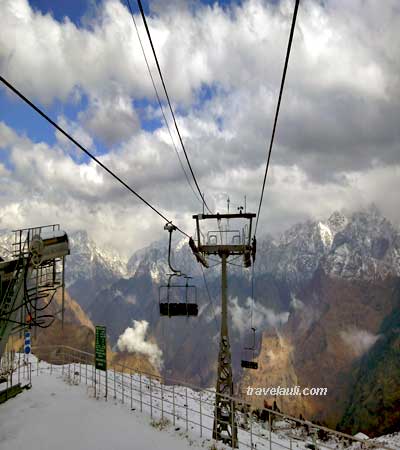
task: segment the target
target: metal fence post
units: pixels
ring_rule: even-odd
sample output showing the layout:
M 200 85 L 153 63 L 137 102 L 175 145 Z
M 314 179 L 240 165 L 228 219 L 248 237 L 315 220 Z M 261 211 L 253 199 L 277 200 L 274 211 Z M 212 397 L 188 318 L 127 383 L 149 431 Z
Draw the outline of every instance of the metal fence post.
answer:
M 114 368 L 114 399 L 118 398 L 117 397 L 116 392 L 116 374 L 115 365 Z
M 121 385 L 122 383 L 122 404 L 124 404 L 124 366 L 122 366 L 122 374 L 121 378 L 122 382 Z
M 186 410 L 186 431 L 188 431 L 188 402 L 187 387 L 185 389 L 185 398 L 186 404 L 185 402 Z
M 234 417 L 234 403 L 232 398 L 231 400 L 231 448 L 234 449 L 236 444 L 236 436 L 234 430 L 235 430 Z
M 21 352 L 19 352 L 18 355 L 18 383 L 20 383 L 20 367 L 21 369 L 20 358 Z
M 269 412 L 269 446 L 270 450 L 272 450 L 272 427 L 271 412 Z
M 37 358 L 37 377 L 39 374 L 39 358 Z
M 62 353 L 62 376 L 64 376 L 64 362 L 65 364 L 64 352 L 62 351 L 61 355 Z
M 142 382 L 141 373 L 139 373 L 140 389 L 140 409 L 141 413 L 143 409 L 142 402 Z
M 289 438 L 289 446 L 290 450 L 292 450 L 292 440 L 293 439 Z
M 88 358 L 86 354 L 85 361 L 85 383 L 87 386 L 87 374 Z
M 318 450 L 317 439 L 317 431 L 314 431 L 313 437 L 313 441 L 315 450 Z
M 200 437 L 202 437 L 202 407 L 201 392 L 199 392 L 199 405 L 200 421 Z
M 133 405 L 132 390 L 132 371 L 130 368 L 130 400 L 131 410 L 133 409 Z
M 152 380 L 151 376 L 149 376 L 150 392 L 150 406 L 151 418 L 153 418 L 152 407 Z
M 250 410 L 250 445 L 252 450 L 253 448 L 253 441 L 252 424 L 252 415 Z
M 175 426 L 176 423 L 175 418 L 176 420 L 175 415 L 175 393 L 174 384 L 172 387 L 172 393 L 173 397 L 172 401 L 173 405 L 173 425 Z
M 94 366 L 90 365 L 90 377 L 92 380 L 92 387 L 94 386 L 93 371 L 93 367 Z
M 105 398 L 107 402 L 108 399 L 108 370 L 106 366 L 105 375 Z
M 162 420 L 164 419 L 164 415 L 163 402 L 163 387 L 162 383 L 160 383 L 161 391 L 161 416 Z
M 98 399 L 100 397 L 101 393 L 101 370 L 97 370 L 95 367 L 95 371 L 96 389 L 96 399 Z

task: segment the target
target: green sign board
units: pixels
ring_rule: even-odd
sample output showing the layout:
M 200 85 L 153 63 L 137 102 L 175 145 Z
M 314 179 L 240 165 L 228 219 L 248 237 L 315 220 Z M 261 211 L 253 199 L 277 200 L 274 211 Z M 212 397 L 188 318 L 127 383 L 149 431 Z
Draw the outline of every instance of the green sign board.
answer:
M 107 341 L 106 334 L 106 326 L 96 326 L 95 331 L 95 368 L 97 369 L 107 371 L 106 346 Z

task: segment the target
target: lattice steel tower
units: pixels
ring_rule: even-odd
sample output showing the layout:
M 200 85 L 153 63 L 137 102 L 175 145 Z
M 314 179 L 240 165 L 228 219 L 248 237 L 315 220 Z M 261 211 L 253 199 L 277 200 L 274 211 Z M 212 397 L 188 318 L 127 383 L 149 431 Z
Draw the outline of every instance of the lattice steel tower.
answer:
M 206 260 L 206 255 L 218 255 L 221 259 L 221 328 L 216 389 L 216 399 L 213 430 L 213 438 L 233 447 L 238 447 L 237 427 L 235 415 L 235 406 L 232 398 L 234 393 L 233 384 L 231 353 L 229 338 L 228 315 L 228 295 L 227 270 L 228 258 L 233 255 L 243 255 L 244 267 L 250 267 L 252 257 L 254 260 L 256 248 L 255 240 L 251 241 L 252 220 L 257 214 L 243 212 L 239 207 L 240 213 L 232 214 L 200 214 L 192 216 L 196 221 L 196 242 L 191 240 L 190 245 L 199 262 L 208 267 Z M 201 231 L 200 226 L 200 221 L 217 220 L 218 230 L 209 230 Z M 230 228 L 231 222 L 241 222 L 240 227 L 234 230 Z

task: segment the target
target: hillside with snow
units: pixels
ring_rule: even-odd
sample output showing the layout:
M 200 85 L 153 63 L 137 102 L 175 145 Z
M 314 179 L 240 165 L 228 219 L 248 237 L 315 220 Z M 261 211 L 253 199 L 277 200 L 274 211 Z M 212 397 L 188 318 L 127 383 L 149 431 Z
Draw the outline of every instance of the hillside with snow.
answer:
M 63 450 L 81 450 L 174 449 L 203 448 L 212 450 L 229 448 L 221 443 L 215 443 L 212 438 L 213 410 L 214 395 L 212 391 L 200 391 L 178 385 L 165 385 L 140 373 L 124 373 L 108 370 L 107 393 L 104 372 L 93 373 L 93 366 L 75 363 L 64 365 L 50 365 L 31 356 L 32 370 L 32 387 L 0 406 L 0 448 L 10 450 L 25 448 L 36 450 L 58 449 Z M 311 425 L 304 427 L 291 420 L 276 416 L 272 422 L 273 426 L 270 432 L 268 422 L 247 414 L 242 414 L 237 410 L 239 448 L 270 449 L 293 449 L 304 450 L 313 446 L 323 449 L 353 450 L 370 449 L 395 450 L 400 447 L 400 434 L 395 434 L 371 440 L 361 434 L 354 438 L 342 436 L 334 432 L 315 433 L 318 428 Z

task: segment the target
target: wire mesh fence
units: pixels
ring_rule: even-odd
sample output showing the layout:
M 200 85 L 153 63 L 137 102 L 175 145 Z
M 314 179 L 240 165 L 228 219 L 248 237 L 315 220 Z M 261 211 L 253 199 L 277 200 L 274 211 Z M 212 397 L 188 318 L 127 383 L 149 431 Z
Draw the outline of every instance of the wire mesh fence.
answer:
M 200 438 L 213 440 L 213 433 L 215 402 L 215 391 L 208 389 L 202 389 L 194 385 L 176 380 L 168 379 L 120 364 L 114 364 L 107 371 L 97 370 L 94 366 L 94 355 L 66 346 L 48 346 L 33 349 L 34 353 L 39 354 L 41 359 L 36 359 L 31 369 L 34 376 L 44 372 L 61 375 L 67 382 L 78 385 L 83 384 L 87 386 L 87 391 L 90 396 L 107 401 L 117 401 L 127 406 L 133 411 L 139 411 L 150 416 L 152 425 L 160 429 L 171 426 L 178 430 Z M 235 414 L 227 419 L 234 421 L 238 430 L 238 448 L 278 450 L 279 449 L 316 449 L 389 450 L 396 450 L 376 441 L 367 441 L 266 408 L 254 411 L 251 404 L 239 398 L 225 396 L 232 404 Z
M 26 357 L 21 353 L 17 353 L 13 351 L 8 351 L 2 356 L 0 363 L 0 391 L 6 390 L 18 384 L 23 388 L 30 388 L 32 383 L 32 364 L 27 357 Z

